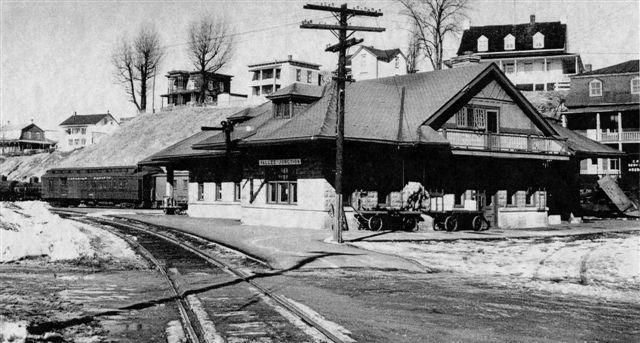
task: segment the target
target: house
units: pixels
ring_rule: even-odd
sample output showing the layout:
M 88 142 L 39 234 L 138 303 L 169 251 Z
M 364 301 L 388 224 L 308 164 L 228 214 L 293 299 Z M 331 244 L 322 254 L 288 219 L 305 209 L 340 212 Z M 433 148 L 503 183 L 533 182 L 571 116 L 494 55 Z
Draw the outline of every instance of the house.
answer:
M 99 142 L 98 141 L 104 136 L 118 129 L 120 124 L 107 110 L 107 113 L 101 114 L 78 115 L 75 111 L 73 115 L 66 119 L 59 125 L 64 133 L 61 143 L 60 149 L 64 151 L 69 151 Z
M 578 213 L 579 205 L 577 158 L 619 155 L 617 151 L 579 135 L 569 136 L 560 125 L 546 121 L 506 77 L 496 64 L 478 64 L 458 68 L 359 81 L 346 85 L 345 123 L 344 194 L 348 195 L 357 190 L 376 191 L 380 200 L 412 181 L 418 181 L 433 194 L 442 194 L 445 209 L 478 207 L 490 216 L 495 209 L 494 223 L 504 228 L 545 227 L 548 214 Z M 328 228 L 332 204 L 335 198 L 334 183 L 336 124 L 336 97 L 334 84 L 320 86 L 296 83 L 269 95 L 270 101 L 228 116 L 225 132 L 204 130 L 144 160 L 139 164 L 161 166 L 171 170 L 188 170 L 190 174 L 189 193 L 189 216 L 238 219 L 241 223 L 308 228 Z M 347 217 L 353 222 L 354 214 L 347 196 L 345 200 Z
M 292 55 L 288 55 L 287 60 L 281 60 L 271 61 L 254 64 L 248 66 L 251 77 L 250 83 L 252 104 L 257 104 L 266 101 L 266 97 L 274 92 L 295 82 L 313 85 L 321 85 L 320 65 L 308 62 L 298 60 L 294 60 Z
M 567 48 L 568 44 L 566 24 L 559 22 L 535 22 L 535 15 L 530 15 L 530 23 L 513 25 L 496 25 L 471 27 L 463 32 L 460 45 L 457 52 L 458 57 L 446 62 L 450 65 L 466 59 L 468 55 L 473 55 L 479 58 L 482 63 L 496 63 L 518 89 L 525 91 L 539 91 L 568 90 L 570 86 L 569 76 L 582 72 L 584 68 L 579 54 L 569 52 Z
M 393 49 L 385 50 L 377 49 L 372 46 L 366 46 L 362 45 L 357 48 L 353 54 L 347 56 L 347 74 L 351 76 L 356 81 L 379 78 L 406 74 L 406 58 L 400 49 Z
M 194 105 L 199 102 L 202 84 L 202 76 L 198 71 L 175 70 L 167 72 L 168 86 L 167 94 L 161 94 L 162 102 L 162 107 L 164 107 L 164 98 L 167 98 L 167 107 L 187 105 Z M 247 95 L 231 93 L 231 79 L 234 76 L 216 73 L 206 73 L 207 85 L 205 93 L 204 105 L 209 106 L 228 107 L 237 106 L 246 100 Z
M 581 161 L 581 174 L 594 176 L 613 175 L 619 176 L 624 173 L 630 173 L 637 180 L 640 169 L 640 76 L 639 68 L 640 60 L 632 60 L 611 66 L 571 76 L 571 90 L 568 95 L 565 104 L 568 109 L 563 115 L 566 127 L 604 144 L 628 154 L 627 159 L 594 159 Z
M 0 125 L 0 152 L 2 156 L 13 155 L 19 155 L 35 153 L 48 151 L 56 147 L 56 142 L 45 137 L 45 131 L 35 124 L 32 123 L 27 125 Z

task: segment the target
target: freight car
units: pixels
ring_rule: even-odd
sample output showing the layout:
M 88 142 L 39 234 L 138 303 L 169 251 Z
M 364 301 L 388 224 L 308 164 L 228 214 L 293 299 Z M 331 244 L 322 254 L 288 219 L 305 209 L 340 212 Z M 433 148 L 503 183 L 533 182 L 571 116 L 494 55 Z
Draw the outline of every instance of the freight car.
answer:
M 37 200 L 41 198 L 41 186 L 37 177 L 30 178 L 29 182 L 24 182 L 13 180 L 8 180 L 4 175 L 0 180 L 0 201 L 16 201 Z
M 140 168 L 136 166 L 123 166 L 118 167 L 68 168 L 57 168 L 48 170 L 42 177 L 42 199 L 56 206 L 77 206 L 81 204 L 88 206 L 109 206 L 140 207 L 149 208 L 154 200 L 153 184 L 154 182 L 153 175 L 162 171 L 158 168 Z
M 173 192 L 173 198 L 177 206 L 178 206 L 182 209 L 186 209 L 188 201 L 189 171 L 174 171 Z M 154 175 L 155 184 L 154 191 L 154 202 L 152 207 L 159 208 L 163 206 L 163 201 L 166 197 L 166 179 L 167 175 L 164 173 Z

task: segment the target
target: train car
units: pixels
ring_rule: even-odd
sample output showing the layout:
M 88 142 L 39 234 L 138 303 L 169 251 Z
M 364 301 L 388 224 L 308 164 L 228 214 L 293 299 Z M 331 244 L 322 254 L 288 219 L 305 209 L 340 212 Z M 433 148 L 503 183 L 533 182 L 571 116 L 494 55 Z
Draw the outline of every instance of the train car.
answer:
M 62 206 L 77 206 L 81 204 L 89 206 L 110 206 L 141 207 L 146 208 L 150 207 L 153 199 L 153 175 L 159 172 L 159 168 L 146 168 L 142 169 L 135 166 L 117 167 L 69 168 L 57 168 L 48 170 L 42 178 L 42 199 L 52 204 Z
M 188 199 L 189 173 L 188 171 L 174 171 L 173 196 L 177 205 L 183 208 L 187 208 Z M 166 197 L 166 173 L 162 173 L 154 175 L 154 201 L 152 207 L 157 208 L 162 207 L 164 198 Z

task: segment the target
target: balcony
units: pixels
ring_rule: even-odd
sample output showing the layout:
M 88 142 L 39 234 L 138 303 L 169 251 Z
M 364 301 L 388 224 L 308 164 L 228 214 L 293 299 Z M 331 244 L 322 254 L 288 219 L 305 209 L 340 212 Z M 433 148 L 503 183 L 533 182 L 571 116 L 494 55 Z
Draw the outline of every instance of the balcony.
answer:
M 600 142 L 605 143 L 619 143 L 617 142 L 627 143 L 640 142 L 640 131 L 625 131 L 621 132 L 602 132 Z
M 477 150 L 497 152 L 539 153 L 550 154 L 567 154 L 566 142 L 557 139 L 539 136 L 533 136 L 518 134 L 498 134 L 458 130 L 441 130 L 442 135 L 451 143 L 452 147 L 473 150 Z

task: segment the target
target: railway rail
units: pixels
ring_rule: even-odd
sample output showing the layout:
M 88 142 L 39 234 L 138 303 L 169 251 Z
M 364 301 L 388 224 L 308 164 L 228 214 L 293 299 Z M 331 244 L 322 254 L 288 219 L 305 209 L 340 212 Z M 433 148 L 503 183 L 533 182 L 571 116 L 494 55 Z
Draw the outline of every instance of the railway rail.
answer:
M 172 249 L 161 246 L 168 244 L 217 268 L 237 279 L 261 295 L 270 299 L 292 316 L 307 325 L 309 329 L 313 330 L 316 337 L 322 337 L 321 340 L 338 343 L 347 342 L 340 333 L 336 333 L 317 320 L 294 305 L 284 297 L 269 290 L 258 283 L 252 273 L 236 266 L 205 249 L 214 243 L 198 237 L 176 231 L 169 232 L 164 228 L 145 223 L 137 222 L 115 217 L 89 217 L 77 212 L 56 209 L 51 211 L 58 214 L 90 225 L 99 226 L 123 238 L 139 251 L 157 267 L 170 285 L 178 306 L 185 333 L 190 342 L 206 342 L 206 323 L 202 323 L 191 307 L 187 297 L 192 292 L 182 291 L 166 266 L 172 263 L 161 263 L 158 259 L 166 259 L 166 256 L 158 256 L 160 251 L 170 254 Z M 264 267 L 265 263 L 240 252 L 233 252 L 241 255 L 253 264 L 260 264 Z M 217 250 L 231 250 L 227 247 L 217 246 Z

